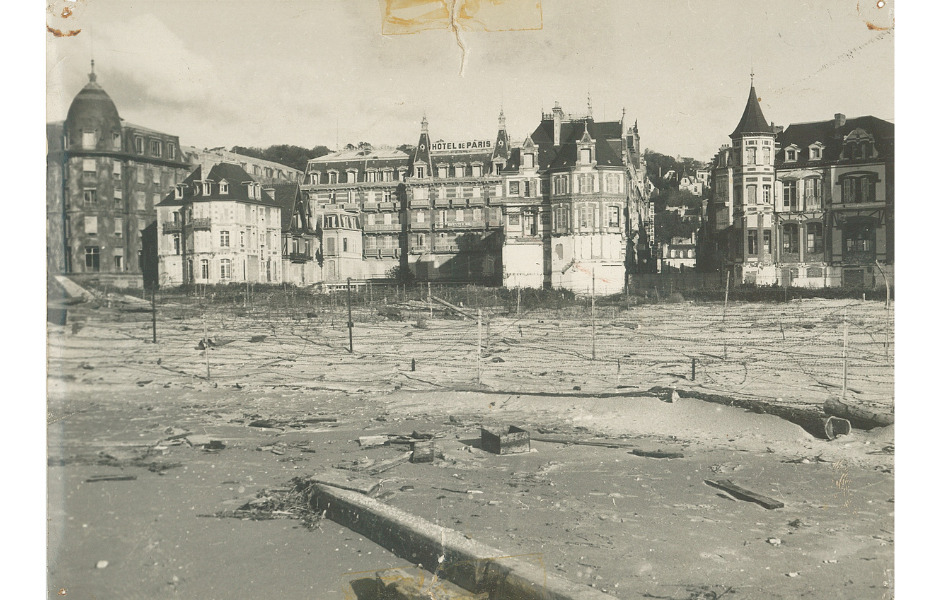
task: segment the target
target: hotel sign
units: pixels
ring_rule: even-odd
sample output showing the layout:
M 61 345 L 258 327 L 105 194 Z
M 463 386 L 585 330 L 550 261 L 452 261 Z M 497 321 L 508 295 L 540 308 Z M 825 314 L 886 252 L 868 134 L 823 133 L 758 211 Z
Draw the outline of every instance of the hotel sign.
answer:
M 480 151 L 492 150 L 492 141 L 488 140 L 466 140 L 468 141 L 451 142 L 441 141 L 433 142 L 430 147 L 431 152 L 457 152 Z

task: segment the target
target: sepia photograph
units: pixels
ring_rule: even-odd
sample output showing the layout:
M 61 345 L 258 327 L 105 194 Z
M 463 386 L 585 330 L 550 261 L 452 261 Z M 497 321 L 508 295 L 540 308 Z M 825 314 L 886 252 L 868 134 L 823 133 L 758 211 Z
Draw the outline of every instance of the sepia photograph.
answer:
M 49 0 L 45 7 L 45 213 L 44 438 L 42 478 L 46 598 L 604 600 L 893 599 L 896 593 L 895 504 L 896 291 L 908 303 L 911 263 L 896 265 L 895 164 L 895 1 L 393 0 Z

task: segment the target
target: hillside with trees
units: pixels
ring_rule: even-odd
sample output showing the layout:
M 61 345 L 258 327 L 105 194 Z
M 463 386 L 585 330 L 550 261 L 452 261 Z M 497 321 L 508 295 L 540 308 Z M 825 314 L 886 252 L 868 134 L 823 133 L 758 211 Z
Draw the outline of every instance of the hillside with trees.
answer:
M 331 150 L 325 146 L 319 145 L 309 149 L 292 145 L 273 145 L 266 148 L 233 146 L 230 151 L 246 156 L 276 162 L 292 168 L 304 171 L 308 160 L 329 154 Z

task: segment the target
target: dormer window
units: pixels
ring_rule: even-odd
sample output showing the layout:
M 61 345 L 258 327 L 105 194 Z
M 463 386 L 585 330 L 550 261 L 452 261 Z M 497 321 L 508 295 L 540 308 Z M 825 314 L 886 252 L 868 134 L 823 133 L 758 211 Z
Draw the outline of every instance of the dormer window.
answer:
M 494 163 L 493 168 L 493 173 L 496 175 L 500 175 L 503 167 L 503 163 Z
M 580 162 L 583 164 L 591 164 L 591 148 L 582 148 L 580 151 Z M 530 164 L 526 166 L 531 166 Z
M 96 131 L 82 131 L 82 149 L 95 149 L 97 141 Z
M 482 175 L 482 165 L 473 165 L 472 168 L 472 176 L 475 177 L 481 177 Z
M 203 195 L 207 196 L 211 194 L 211 182 L 207 181 L 204 181 L 202 185 L 203 189 Z
M 382 173 L 382 180 L 383 182 L 387 182 L 392 181 L 392 171 L 390 170 L 384 170 Z
M 377 181 L 377 172 L 373 170 L 370 170 L 366 172 L 367 178 L 367 182 L 373 183 Z
M 151 140 L 150 149 L 151 154 L 158 157 L 162 155 L 162 143 L 157 140 Z
M 457 178 L 461 178 L 465 176 L 465 167 L 461 165 L 462 166 L 456 166 L 455 169 L 455 177 Z
M 795 145 L 791 145 L 784 149 L 785 162 L 793 162 L 798 161 L 800 149 Z
M 446 167 L 439 167 L 438 170 L 438 177 L 441 178 L 447 178 L 448 176 L 448 168 Z
M 115 150 L 121 150 L 121 134 L 118 132 L 112 132 L 112 148 Z
M 183 199 L 184 195 L 184 185 L 180 184 L 175 187 L 175 199 Z M 178 220 L 178 213 L 174 212 L 174 216 Z
M 143 138 L 139 136 L 135 136 L 135 151 L 139 154 L 143 154 L 144 150 L 144 142 Z
M 318 173 L 313 172 L 308 174 L 310 184 L 315 185 L 319 185 L 319 181 L 320 177 L 319 173 Z
M 261 187 L 259 183 L 253 183 L 253 187 L 255 196 L 256 199 L 260 199 L 262 198 Z
M 338 172 L 334 171 L 330 171 L 328 175 L 329 181 L 330 184 L 334 184 L 338 183 Z
M 534 153 L 524 153 L 523 158 L 523 168 L 534 168 Z M 588 148 L 588 157 L 590 157 L 590 151 Z M 588 162 L 591 160 L 588 158 Z
M 229 187 L 228 182 L 224 180 L 220 182 L 219 187 L 219 193 L 222 194 L 228 194 L 229 192 Z
M 355 183 L 357 179 L 357 175 L 355 170 L 350 170 L 346 172 L 346 183 Z
M 425 176 L 425 167 L 423 166 L 417 166 L 416 169 L 416 177 L 419 178 L 424 178 Z

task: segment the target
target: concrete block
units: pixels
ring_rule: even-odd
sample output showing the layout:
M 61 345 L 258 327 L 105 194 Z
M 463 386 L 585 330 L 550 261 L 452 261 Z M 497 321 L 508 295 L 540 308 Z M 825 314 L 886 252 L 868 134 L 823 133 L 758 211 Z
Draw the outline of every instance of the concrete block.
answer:
M 489 600 L 489 595 L 485 593 L 473 593 L 463 589 L 420 568 L 405 568 L 388 569 L 377 573 L 376 578 L 377 586 L 383 600 Z
M 421 441 L 411 443 L 411 448 L 412 452 L 410 462 L 415 463 L 433 463 L 435 455 L 435 445 L 433 441 Z

